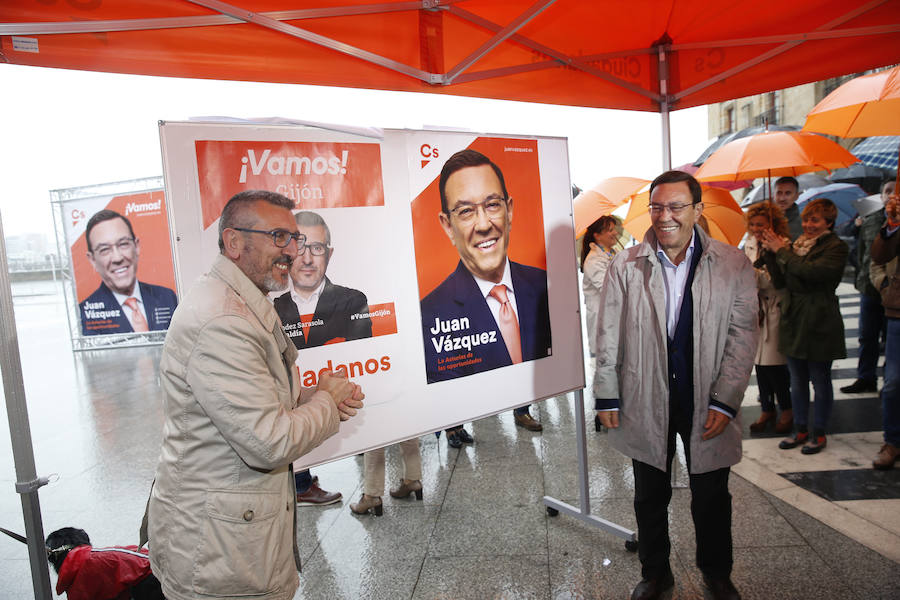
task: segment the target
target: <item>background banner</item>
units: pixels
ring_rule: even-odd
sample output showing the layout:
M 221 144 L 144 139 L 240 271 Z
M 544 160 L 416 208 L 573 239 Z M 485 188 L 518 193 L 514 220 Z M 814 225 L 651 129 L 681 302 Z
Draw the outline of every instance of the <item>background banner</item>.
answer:
M 256 124 L 163 122 L 160 127 L 164 169 L 176 242 L 176 273 L 186 287 L 208 269 L 218 250 L 218 212 L 233 192 L 260 188 L 260 181 L 241 182 L 241 159 L 259 170 L 259 154 L 271 148 L 288 165 L 312 155 L 341 159 L 341 172 L 322 174 L 276 168 L 278 181 L 269 180 L 270 189 L 308 189 L 329 186 L 322 199 L 295 197 L 296 213 L 305 212 L 298 226 L 307 236 L 307 247 L 295 261 L 289 288 L 269 294 L 290 338 L 299 349 L 298 368 L 302 384 L 314 387 L 323 368 L 344 372 L 364 388 L 367 407 L 355 418 L 342 424 L 340 433 L 295 463 L 295 469 L 318 464 L 438 430 L 582 387 L 584 372 L 566 144 L 564 139 L 485 136 L 454 132 L 385 130 L 380 138 L 312 127 Z M 514 207 L 508 259 L 526 266 L 543 280 L 541 329 L 547 331 L 542 352 L 518 363 L 492 364 L 491 370 L 429 384 L 421 300 L 454 270 L 461 258 L 441 224 L 437 179 L 447 157 L 468 146 L 484 152 L 504 171 Z M 529 314 L 540 312 L 527 302 L 528 289 L 516 279 L 511 283 L 523 320 L 523 341 Z M 219 198 L 209 182 L 218 181 L 225 195 Z M 554 339 L 570 341 L 550 347 L 550 330 Z
M 58 210 L 61 221 L 63 242 L 70 256 L 72 280 L 71 306 L 73 341 L 83 341 L 86 337 L 106 336 L 90 340 L 89 347 L 120 342 L 129 338 L 146 338 L 154 332 L 165 332 L 177 303 L 175 279 L 165 193 L 161 188 L 137 192 L 81 196 L 80 191 L 95 192 L 100 188 L 113 188 L 120 184 L 104 184 L 99 186 L 54 191 L 55 196 L 69 198 L 60 202 Z M 86 229 L 93 219 L 90 250 Z M 132 187 L 141 180 L 121 183 L 120 187 Z M 129 306 L 129 297 L 135 298 L 133 308 Z

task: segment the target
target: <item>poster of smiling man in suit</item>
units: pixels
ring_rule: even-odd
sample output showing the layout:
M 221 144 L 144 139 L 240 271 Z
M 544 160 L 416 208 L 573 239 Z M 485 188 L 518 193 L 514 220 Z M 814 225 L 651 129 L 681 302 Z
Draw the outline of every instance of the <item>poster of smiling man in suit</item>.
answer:
M 454 153 L 444 164 L 438 182 L 441 209 L 437 216 L 441 229 L 455 249 L 458 258 L 456 268 L 420 300 L 427 381 L 433 383 L 550 356 L 551 339 L 546 270 L 509 259 L 509 254 L 513 217 L 520 205 L 530 202 L 528 232 L 531 244 L 543 253 L 543 234 L 541 221 L 539 188 L 528 189 L 530 196 L 515 200 L 508 190 L 502 169 L 484 153 L 470 147 Z M 537 163 L 536 153 L 522 140 L 506 140 L 505 147 L 514 142 L 517 153 L 532 152 L 532 157 L 515 156 L 518 163 L 531 157 Z
M 86 255 L 89 262 L 101 279 L 99 287 L 80 304 L 82 331 L 84 336 L 117 333 L 137 333 L 167 329 L 177 303 L 176 293 L 170 288 L 139 281 L 137 277 L 138 262 L 141 249 L 140 239 L 135 235 L 130 219 L 111 209 L 103 209 L 94 214 L 87 223 L 85 234 L 87 249 Z

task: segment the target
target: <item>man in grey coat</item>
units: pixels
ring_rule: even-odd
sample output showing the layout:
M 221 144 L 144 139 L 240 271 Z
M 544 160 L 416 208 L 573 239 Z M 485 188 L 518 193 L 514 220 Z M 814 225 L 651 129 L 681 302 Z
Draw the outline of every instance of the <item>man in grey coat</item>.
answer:
M 691 175 L 678 171 L 667 171 L 651 183 L 649 211 L 652 225 L 642 243 L 619 253 L 610 266 L 602 293 L 598 330 L 594 393 L 601 422 L 610 429 L 610 443 L 633 460 L 635 483 L 635 507 L 643 578 L 633 591 L 632 600 L 656 599 L 675 584 L 669 562 L 668 505 L 671 498 L 671 470 L 676 432 L 684 440 L 692 498 L 691 507 L 697 539 L 697 564 L 714 599 L 740 598 L 732 582 L 731 497 L 728 490 L 730 467 L 741 459 L 741 432 L 739 410 L 754 361 L 758 335 L 758 304 L 754 270 L 742 251 L 709 238 L 696 224 L 703 210 L 701 186 Z

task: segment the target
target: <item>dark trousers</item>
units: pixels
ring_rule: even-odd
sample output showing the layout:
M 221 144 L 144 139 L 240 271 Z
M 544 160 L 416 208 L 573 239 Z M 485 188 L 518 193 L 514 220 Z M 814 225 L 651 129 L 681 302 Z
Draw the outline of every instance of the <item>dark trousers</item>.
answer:
M 764 412 L 774 412 L 776 399 L 780 410 L 790 410 L 792 407 L 790 393 L 790 374 L 787 365 L 755 365 L 761 406 Z
M 312 476 L 309 470 L 306 469 L 295 473 L 294 474 L 296 491 L 298 494 L 302 494 L 308 491 L 312 485 Z
M 788 362 L 791 378 L 791 388 L 792 404 L 794 408 L 793 416 L 796 429 L 802 432 L 808 430 L 810 397 L 809 386 L 811 381 L 815 394 L 813 424 L 813 430 L 816 435 L 824 435 L 829 423 L 834 401 L 831 369 L 833 361 L 812 361 L 788 357 Z
M 884 384 L 881 394 L 883 415 L 884 441 L 900 448 L 900 318 L 887 318 L 887 334 L 885 354 Z
M 635 495 L 634 504 L 638 529 L 638 552 L 642 567 L 642 578 L 660 577 L 671 569 L 669 561 L 671 547 L 668 529 L 668 506 L 672 496 L 671 477 L 671 466 L 675 451 L 675 433 L 681 435 L 686 451 L 687 464 L 690 465 L 690 421 L 686 418 L 673 418 L 668 437 L 668 454 L 665 472 L 640 461 L 632 460 L 635 482 Z M 710 472 L 699 474 L 690 474 L 691 507 L 696 539 L 696 563 L 701 572 L 711 578 L 729 578 L 732 569 L 731 496 L 728 490 L 728 478 L 731 470 L 727 467 Z
M 860 294 L 859 340 L 859 354 L 857 370 L 857 378 L 869 381 L 876 381 L 876 371 L 878 358 L 880 354 L 880 339 L 885 326 L 884 309 L 879 298 L 872 297 L 865 294 Z

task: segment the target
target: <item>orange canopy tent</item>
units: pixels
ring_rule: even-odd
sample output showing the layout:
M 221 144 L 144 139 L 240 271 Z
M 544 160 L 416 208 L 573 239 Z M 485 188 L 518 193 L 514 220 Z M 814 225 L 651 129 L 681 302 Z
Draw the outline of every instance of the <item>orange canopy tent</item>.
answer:
M 211 0 L 69 0 L 54 2 L 4 0 L 0 5 L 0 63 L 164 76 L 309 84 L 436 93 L 581 106 L 662 112 L 665 160 L 668 166 L 668 112 L 900 62 L 900 2 L 893 0 L 795 1 L 767 4 L 749 0 L 714 3 L 703 0 L 648 0 L 584 2 L 580 0 L 437 0 L 367 2 L 363 0 L 233 0 L 234 4 Z

